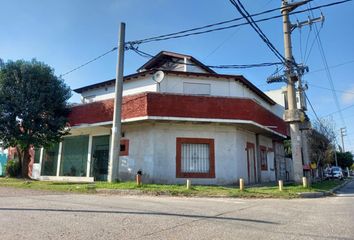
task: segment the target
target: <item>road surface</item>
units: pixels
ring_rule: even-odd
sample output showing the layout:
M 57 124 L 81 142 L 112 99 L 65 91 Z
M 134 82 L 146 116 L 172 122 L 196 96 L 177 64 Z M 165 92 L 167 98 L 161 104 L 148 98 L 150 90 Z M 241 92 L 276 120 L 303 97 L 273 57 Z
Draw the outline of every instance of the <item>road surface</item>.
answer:
M 27 239 L 31 240 L 50 239 L 78 240 L 101 239 L 245 239 L 249 240 L 256 239 L 354 239 L 354 181 L 339 192 L 341 196 L 313 199 L 295 199 L 291 200 L 275 199 L 231 199 L 132 196 L 102 195 L 69 194 L 6 188 L 0 188 L 0 240 Z

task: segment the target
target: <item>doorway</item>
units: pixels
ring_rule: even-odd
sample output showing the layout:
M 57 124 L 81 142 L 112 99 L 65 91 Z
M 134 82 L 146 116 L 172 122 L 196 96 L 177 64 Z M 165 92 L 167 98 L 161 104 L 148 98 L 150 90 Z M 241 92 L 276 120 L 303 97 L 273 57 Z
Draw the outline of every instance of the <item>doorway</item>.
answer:
M 111 136 L 108 135 L 104 136 L 94 136 L 92 139 L 92 152 L 91 167 L 91 171 L 90 175 L 92 178 L 93 176 L 95 181 L 107 181 L 108 172 L 109 152 L 109 145 L 110 137 Z
M 256 166 L 255 149 L 255 145 L 252 143 L 247 143 L 246 152 L 247 150 L 247 160 L 248 178 L 248 184 L 252 184 L 256 183 L 257 180 L 256 175 Z

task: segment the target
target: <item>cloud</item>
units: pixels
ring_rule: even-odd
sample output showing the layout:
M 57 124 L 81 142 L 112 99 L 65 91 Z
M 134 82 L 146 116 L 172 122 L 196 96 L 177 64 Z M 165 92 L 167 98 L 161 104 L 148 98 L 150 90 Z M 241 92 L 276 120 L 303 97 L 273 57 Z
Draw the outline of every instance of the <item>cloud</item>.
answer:
M 354 103 L 354 86 L 351 86 L 353 87 L 347 89 L 345 93 L 342 94 L 342 100 L 345 104 L 349 104 Z

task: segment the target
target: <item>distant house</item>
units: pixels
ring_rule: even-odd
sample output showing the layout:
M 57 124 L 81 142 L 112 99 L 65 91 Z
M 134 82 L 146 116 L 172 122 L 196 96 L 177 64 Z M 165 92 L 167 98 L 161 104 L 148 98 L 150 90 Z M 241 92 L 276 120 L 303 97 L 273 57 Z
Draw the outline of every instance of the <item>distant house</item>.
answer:
M 165 183 L 183 183 L 187 177 L 199 184 L 232 184 L 242 177 L 248 183 L 268 182 L 276 180 L 277 158 L 284 157 L 282 141 L 287 137 L 287 126 L 280 116 L 279 105 L 241 75 L 230 75 L 218 74 L 191 56 L 163 51 L 142 66 L 136 73 L 124 77 L 122 116 L 122 134 L 119 173 L 119 177 L 123 180 L 133 179 L 137 171 L 142 171 L 144 182 Z M 78 180 L 107 180 L 109 150 L 113 113 L 113 103 L 115 79 L 82 87 L 73 91 L 81 95 L 82 103 L 73 107 L 70 115 L 71 135 L 64 138 L 64 141 L 51 148 L 38 151 L 40 171 L 40 179 L 64 180 L 74 178 Z
M 304 120 L 300 123 L 301 146 L 302 160 L 304 175 L 310 177 L 311 166 L 310 153 L 311 150 L 308 143 L 308 135 L 311 130 L 311 122 L 306 114 L 307 106 L 306 100 L 304 95 L 301 95 L 297 90 L 296 95 L 297 108 L 303 110 L 305 114 L 304 115 Z M 285 86 L 284 88 L 269 91 L 265 92 L 268 96 L 272 98 L 277 104 L 283 108 L 281 111 L 288 109 L 287 91 Z M 291 158 L 280 159 L 279 166 L 279 172 L 278 176 L 281 177 L 287 174 L 291 177 L 293 173 L 292 168 L 293 163 Z M 290 177 L 284 177 L 285 180 Z

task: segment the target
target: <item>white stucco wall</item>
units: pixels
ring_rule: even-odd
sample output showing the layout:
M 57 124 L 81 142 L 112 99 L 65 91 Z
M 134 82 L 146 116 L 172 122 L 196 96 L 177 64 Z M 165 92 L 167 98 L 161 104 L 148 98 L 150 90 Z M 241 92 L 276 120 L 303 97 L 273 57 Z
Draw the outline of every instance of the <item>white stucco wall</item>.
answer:
M 278 104 L 284 108 L 287 101 L 287 99 L 285 99 L 284 94 L 287 92 L 286 87 L 282 87 L 281 89 L 272 90 L 270 91 L 266 91 L 265 94 L 275 101 Z M 301 109 L 301 104 L 299 98 L 300 100 L 300 95 L 298 91 L 296 91 L 296 96 L 297 108 L 300 109 Z
M 210 85 L 210 95 L 213 96 L 235 97 L 250 98 L 256 100 L 261 105 L 267 109 L 276 113 L 279 117 L 282 113 L 280 109 L 275 108 L 266 102 L 256 94 L 242 84 L 232 79 L 226 79 L 218 78 L 220 79 L 206 78 L 196 78 L 192 77 L 168 75 L 166 74 L 163 80 L 159 84 L 152 80 L 152 75 L 147 75 L 138 79 L 134 79 L 124 82 L 123 89 L 123 96 L 146 92 L 162 92 L 184 94 L 186 93 L 184 89 L 184 83 Z M 114 85 L 111 85 L 86 91 L 82 93 L 82 98 L 89 98 L 93 101 L 97 101 L 112 98 L 114 97 Z M 198 87 L 195 87 L 196 91 L 194 94 L 200 95 L 206 92 L 198 92 Z M 188 94 L 192 94 L 189 91 Z
M 133 179 L 137 170 L 143 170 L 143 181 L 162 183 L 185 183 L 186 179 L 180 178 L 176 178 L 176 138 L 180 137 L 187 138 L 210 138 L 214 139 L 215 147 L 215 178 L 202 179 L 202 178 L 197 179 L 193 178 L 191 181 L 197 184 L 234 184 L 241 177 L 248 181 L 247 162 L 247 155 L 245 150 L 247 142 L 256 143 L 255 139 L 255 134 L 239 129 L 234 126 L 223 126 L 208 124 L 157 123 L 149 123 L 151 124 L 128 125 L 124 126 L 125 138 L 129 139 L 129 156 L 121 157 L 120 176 L 126 179 Z M 263 136 L 261 142 L 267 146 L 272 147 L 272 140 Z M 263 180 L 268 179 L 264 176 Z
M 214 139 L 215 149 L 215 178 L 192 178 L 192 182 L 196 184 L 234 184 L 242 177 L 248 184 L 248 176 L 247 153 L 245 149 L 248 142 L 256 145 L 256 134 L 231 125 L 206 124 L 166 122 L 137 122 L 135 123 L 123 124 L 122 131 L 124 134 L 124 139 L 129 139 L 129 155 L 120 157 L 119 177 L 123 180 L 133 180 L 137 171 L 143 170 L 143 182 L 166 183 L 185 183 L 186 178 L 176 178 L 176 138 L 203 138 Z M 111 131 L 111 125 L 104 126 L 83 126 L 71 129 L 71 136 L 85 135 L 89 135 L 89 140 L 87 164 L 87 179 L 89 178 L 91 157 L 92 136 L 110 135 Z M 261 171 L 261 178 L 262 182 L 275 181 L 274 160 L 274 153 L 268 153 L 268 171 Z M 269 148 L 273 148 L 273 144 L 272 139 L 264 136 L 259 136 L 259 145 Z M 60 164 L 57 165 L 57 172 L 59 174 Z
M 259 139 L 259 145 L 267 148 L 267 171 L 261 171 L 261 180 L 266 182 L 271 181 L 275 181 L 276 179 L 275 173 L 274 158 L 274 153 L 273 144 L 272 140 L 266 137 L 262 136 L 260 136 Z M 273 149 L 273 152 L 269 152 L 268 149 Z
M 166 75 L 164 79 L 160 84 L 160 91 L 163 92 L 174 93 L 178 93 L 183 94 L 184 92 L 183 84 L 185 83 L 206 84 L 210 84 L 210 95 L 213 96 L 235 97 L 250 98 L 256 100 L 260 104 L 267 109 L 272 111 L 271 105 L 266 102 L 256 94 L 242 84 L 231 79 L 226 79 L 218 78 L 220 79 L 206 78 L 180 77 L 181 76 Z M 195 94 L 201 94 L 196 92 Z
M 206 73 L 208 72 L 198 66 L 197 67 L 194 63 L 187 59 L 186 61 L 187 65 L 184 66 L 186 66 L 185 69 L 186 67 L 186 72 L 193 72 L 202 73 Z
M 125 81 L 123 85 L 123 96 L 137 94 L 137 93 L 148 92 L 156 92 L 158 88 L 158 84 L 152 80 L 152 76 L 151 75 L 147 75 L 147 76 L 137 79 L 129 80 L 130 81 Z M 93 101 L 98 101 L 107 99 L 114 98 L 114 93 L 115 87 L 113 84 L 107 86 L 89 90 L 84 92 L 81 95 L 81 101 L 87 103 L 89 99 Z

